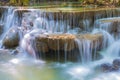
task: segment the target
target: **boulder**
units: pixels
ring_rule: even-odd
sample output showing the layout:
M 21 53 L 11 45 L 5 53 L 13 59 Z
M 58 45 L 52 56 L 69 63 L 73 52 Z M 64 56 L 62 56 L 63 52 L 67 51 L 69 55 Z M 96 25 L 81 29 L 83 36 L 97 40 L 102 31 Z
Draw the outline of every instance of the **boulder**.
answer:
M 120 68 L 120 59 L 116 59 L 114 60 L 113 61 L 113 69 L 115 70 L 119 70 Z
M 3 40 L 3 46 L 6 48 L 13 48 L 18 46 L 19 44 L 19 38 L 20 40 L 19 36 L 19 32 L 17 28 L 13 27 L 12 27 L 7 34 L 6 34 L 4 39 Z
M 99 68 L 97 65 L 97 69 L 101 68 L 99 69 L 103 72 L 110 72 L 119 71 L 120 69 L 120 59 L 114 59 L 112 63 L 113 64 L 108 63 L 104 63 L 99 66 Z
M 100 67 L 103 73 L 104 72 L 110 72 L 112 68 L 112 64 L 108 63 L 104 63 L 100 65 Z

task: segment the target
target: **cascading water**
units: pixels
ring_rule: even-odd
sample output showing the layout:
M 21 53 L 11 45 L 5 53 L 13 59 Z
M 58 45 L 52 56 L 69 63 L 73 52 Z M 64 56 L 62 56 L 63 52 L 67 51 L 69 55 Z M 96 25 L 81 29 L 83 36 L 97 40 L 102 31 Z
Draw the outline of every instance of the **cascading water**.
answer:
M 82 42 L 81 41 L 77 39 L 76 41 L 78 45 L 79 43 L 78 47 L 79 45 L 79 52 L 81 57 L 79 58 L 82 60 L 79 60 L 83 63 L 87 62 L 92 61 L 92 51 L 91 46 L 90 48 L 91 42 L 88 40 L 86 40 Z M 81 45 L 82 45 L 82 46 L 81 47 Z
M 20 40 L 19 46 L 21 51 L 19 51 L 18 56 L 7 55 L 8 58 L 6 60 L 6 54 L 1 54 L 0 58 L 2 59 L 0 66 L 0 79 L 8 80 L 59 80 L 102 80 L 119 80 L 120 78 L 119 70 L 114 72 L 110 71 L 106 72 L 103 71 L 99 68 L 101 64 L 108 63 L 108 62 L 113 65 L 112 62 L 115 59 L 119 58 L 120 54 L 120 49 L 118 46 L 120 45 L 119 36 L 118 39 L 113 38 L 115 37 L 108 31 L 111 29 L 110 24 L 106 24 L 102 24 L 96 21 L 92 32 L 89 32 L 92 30 L 89 30 L 90 26 L 89 18 L 88 20 L 86 19 L 81 22 L 86 26 L 84 31 L 80 28 L 77 26 L 71 28 L 70 22 L 71 23 L 76 21 L 72 21 L 64 20 L 64 15 L 61 15 L 61 21 L 57 18 L 59 15 L 53 16 L 51 13 L 47 14 L 50 18 L 48 19 L 44 10 L 28 9 L 28 11 L 23 13 L 22 17 L 20 22 L 17 14 L 16 16 L 17 11 L 21 10 L 20 9 L 14 8 L 9 8 L 4 16 L 4 21 L 0 21 L 4 23 L 4 28 L 1 40 L 2 42 L 13 26 L 18 28 L 19 32 Z M 81 40 L 81 36 L 76 38 L 75 39 L 75 48 L 76 46 L 79 50 L 75 52 L 77 55 L 78 60 L 76 61 L 80 61 L 78 63 L 68 62 L 68 58 L 71 56 L 74 57 L 74 50 L 67 51 L 67 50 L 73 47 L 72 41 L 70 46 L 67 42 L 62 47 L 61 46 L 62 42 L 58 40 L 56 43 L 59 46 L 52 48 L 54 49 L 58 49 L 54 51 L 56 56 L 52 55 L 57 58 L 56 61 L 60 61 L 61 55 L 62 51 L 64 54 L 61 56 L 65 56 L 62 58 L 65 63 L 53 62 L 48 63 L 50 62 L 45 63 L 45 61 L 33 59 L 34 58 L 28 58 L 26 59 L 19 55 L 21 53 L 25 54 L 26 53 L 30 54 L 35 57 L 37 57 L 38 56 L 35 48 L 33 47 L 36 46 L 36 45 L 34 41 L 38 35 L 44 37 L 42 38 L 46 38 L 46 36 L 50 38 L 49 34 L 65 34 L 66 32 L 66 35 L 72 35 L 82 34 L 82 35 L 86 34 L 86 33 L 91 35 L 102 34 L 102 39 L 103 37 L 102 41 L 100 41 L 101 39 L 96 41 L 95 42 L 96 38 L 94 36 L 95 40 L 91 41 L 91 37 L 89 40 L 88 37 L 90 36 L 84 37 L 83 36 Z M 41 43 L 42 44 L 37 46 L 43 46 L 41 50 L 45 48 L 45 52 L 48 49 L 45 44 Z M 100 60 L 95 60 L 98 58 L 96 58 L 98 54 L 102 56 L 103 57 L 98 59 Z M 43 54 L 40 54 L 39 53 L 41 60 L 43 55 L 45 58 L 48 57 Z M 96 23 L 97 25 L 101 24 L 100 25 L 96 30 Z M 112 15 L 108 15 L 108 17 L 112 17 Z M 107 26 L 107 30 L 103 29 Z M 9 53 L 9 51 L 5 51 L 5 53 Z M 60 47 L 61 48 L 61 52 L 59 51 Z M 58 36 L 53 39 L 60 37 Z M 49 42 L 47 39 L 46 43 Z M 97 50 L 103 50 L 101 51 L 97 52 L 99 51 Z M 99 15 L 99 19 L 101 18 Z M 72 16 L 70 19 L 72 20 Z M 98 48 L 102 47 L 102 49 Z M 51 44 L 54 45 L 56 44 Z
M 3 16 L 4 17 L 3 20 L 5 20 L 1 22 L 5 25 L 1 26 L 3 27 L 2 30 L 3 28 L 3 32 L 1 36 L 0 35 L 1 38 L 0 43 L 0 47 L 4 47 L 2 45 L 2 43 L 4 39 L 9 33 L 8 33 L 12 28 L 13 27 L 18 26 L 18 17 L 16 13 L 17 10 L 15 8 L 11 7 L 9 8 L 8 8 L 6 12 L 5 12 Z M 14 30 L 13 29 L 13 31 L 14 31 Z
M 92 32 L 92 34 L 98 33 L 102 33 L 103 35 L 103 43 L 102 46 L 104 50 L 106 47 L 111 45 L 114 41 L 114 37 L 107 32 L 107 31 L 100 29 L 94 29 Z
M 120 22 L 118 21 L 120 21 L 120 17 L 113 17 L 111 18 L 105 18 L 96 20 L 95 23 L 94 27 L 97 28 L 103 29 L 104 30 L 108 32 L 113 36 L 116 38 L 114 39 L 119 39 L 120 38 L 119 29 L 120 25 L 119 27 Z M 114 26 L 114 27 L 113 28 L 113 26 Z

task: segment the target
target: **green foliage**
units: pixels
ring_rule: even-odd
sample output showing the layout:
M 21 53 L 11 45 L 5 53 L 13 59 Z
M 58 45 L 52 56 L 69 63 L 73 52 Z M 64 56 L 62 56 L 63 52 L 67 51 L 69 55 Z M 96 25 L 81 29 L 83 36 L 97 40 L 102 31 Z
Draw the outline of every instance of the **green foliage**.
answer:
M 83 2 L 85 0 L 78 0 L 79 2 Z
M 9 3 L 13 5 L 29 5 L 29 0 L 10 0 Z

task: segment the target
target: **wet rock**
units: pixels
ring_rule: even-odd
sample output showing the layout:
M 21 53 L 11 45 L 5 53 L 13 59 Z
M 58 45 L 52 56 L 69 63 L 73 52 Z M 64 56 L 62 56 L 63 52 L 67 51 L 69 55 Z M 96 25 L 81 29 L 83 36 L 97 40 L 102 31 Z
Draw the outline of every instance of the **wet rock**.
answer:
M 97 21 L 96 22 L 97 25 L 96 26 L 100 28 L 105 30 L 106 31 L 107 31 L 111 34 L 116 38 L 120 38 L 119 34 L 120 36 L 120 29 L 119 31 L 120 25 L 120 17 L 115 17 L 113 18 L 109 18 L 101 19 Z
M 81 34 L 77 35 L 69 34 L 36 34 L 38 35 L 33 35 L 31 41 L 29 40 L 30 41 L 26 41 L 26 43 L 31 45 L 35 51 L 37 57 L 42 56 L 42 58 L 45 57 L 44 59 L 48 58 L 51 59 L 58 59 L 58 55 L 59 56 L 59 60 L 65 60 L 65 58 L 68 58 L 66 59 L 71 61 L 75 60 L 79 60 L 77 59 L 83 56 L 80 56 L 80 54 L 78 50 L 79 48 L 77 42 L 76 44 L 76 39 L 80 40 L 82 42 L 81 49 L 83 49 L 84 41 L 88 40 L 90 41 L 90 45 L 89 47 L 87 46 L 86 48 L 90 48 L 91 53 L 88 54 L 92 55 L 93 54 L 94 57 L 98 56 L 96 54 L 95 56 L 96 50 L 99 50 L 100 48 L 100 44 L 102 43 L 102 35 L 100 34 Z M 29 50 L 27 46 L 26 48 L 28 49 L 26 49 L 29 54 L 31 54 L 30 48 Z M 93 50 L 95 49 L 95 52 L 92 53 L 92 51 Z M 101 42 L 99 42 L 100 40 Z M 84 48 L 85 49 L 85 45 Z M 81 54 L 83 54 L 82 52 Z M 93 58 L 95 59 L 97 58 Z
M 39 46 L 40 47 L 41 45 L 41 48 L 43 44 L 44 47 L 47 47 L 51 50 L 58 51 L 56 50 L 70 51 L 75 49 L 76 48 L 77 48 L 75 41 L 76 38 L 82 41 L 86 40 L 90 40 L 92 45 L 93 47 L 94 45 L 92 44 L 98 43 L 98 41 L 100 45 L 102 42 L 102 35 L 100 34 L 81 34 L 77 35 L 69 34 L 41 34 L 38 36 L 36 36 L 35 41 L 36 47 Z
M 85 40 L 89 40 L 91 44 L 90 44 L 92 49 L 97 48 L 101 48 L 103 37 L 103 35 L 101 34 L 79 34 L 75 36 L 77 37 L 77 39 L 81 40 L 83 43 Z
M 113 70 L 119 70 L 120 68 L 120 59 L 117 59 L 113 60 Z
M 73 11 L 70 10 L 70 11 L 66 9 L 67 10 L 63 10 L 56 8 L 58 9 L 54 8 L 52 11 L 51 8 L 48 8 L 43 10 L 45 10 L 45 13 L 43 13 L 44 17 L 46 17 L 46 19 L 51 20 L 61 20 L 66 21 L 67 24 L 69 24 L 70 28 L 75 28 L 73 27 L 77 26 L 82 29 L 85 30 L 86 30 L 87 27 L 87 30 L 90 30 L 91 27 L 92 29 L 94 25 L 94 21 L 98 19 L 112 17 L 118 17 L 119 13 L 120 13 L 119 9 L 115 8 L 117 9 L 113 8 L 107 8 L 103 9 L 105 8 L 99 9 L 96 8 L 92 9 L 94 8 L 84 9 L 80 8 L 82 9 L 73 9 Z M 51 17 L 52 16 L 54 17 Z
M 3 40 L 3 46 L 6 48 L 13 48 L 18 46 L 19 44 L 19 32 L 17 28 L 13 27 L 12 27 L 6 35 L 4 39 Z
M 0 24 L 0 36 L 3 32 L 4 24 Z
M 51 34 L 47 35 L 42 35 L 36 36 L 35 40 L 36 44 L 36 48 L 38 48 L 42 46 L 44 46 L 43 49 L 45 46 L 45 50 L 47 46 L 50 50 L 58 51 L 56 50 L 63 50 L 70 51 L 74 49 L 75 48 L 75 44 L 74 39 L 76 38 L 75 35 L 69 34 Z
M 76 35 L 78 39 L 83 39 L 95 41 L 97 40 L 101 40 L 103 35 L 101 34 L 79 34 L 77 35 Z
M 115 17 L 113 18 L 107 18 L 98 20 L 97 24 L 96 22 L 97 26 L 97 27 L 101 28 L 111 33 L 118 32 L 116 33 L 120 32 L 119 27 L 120 29 L 119 23 L 120 25 L 120 17 Z
M 112 64 L 108 63 L 104 63 L 100 65 L 102 72 L 110 72 L 112 68 Z
M 100 70 L 103 72 L 110 72 L 119 71 L 120 69 L 120 59 L 117 59 L 113 60 L 112 64 L 108 63 L 104 63 L 100 65 Z M 97 68 L 98 70 L 98 67 Z
M 0 8 L 0 18 L 2 18 L 4 14 L 7 10 L 8 9 L 2 6 Z

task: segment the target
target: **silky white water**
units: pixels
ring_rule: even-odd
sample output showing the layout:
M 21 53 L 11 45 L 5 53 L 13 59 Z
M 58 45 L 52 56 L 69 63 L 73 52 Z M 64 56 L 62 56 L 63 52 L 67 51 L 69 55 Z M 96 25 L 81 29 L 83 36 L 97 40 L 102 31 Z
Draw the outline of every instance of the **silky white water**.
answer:
M 97 27 L 99 28 L 94 27 L 92 31 L 90 33 L 89 26 L 89 20 L 87 20 L 83 21 L 83 22 L 85 26 L 85 31 L 82 31 L 79 27 L 73 28 L 70 27 L 69 22 L 62 20 L 54 20 L 54 17 L 49 15 L 51 18 L 50 20 L 46 18 L 47 17 L 41 14 L 45 11 L 41 11 L 43 10 L 28 9 L 29 13 L 24 13 L 22 17 L 22 19 L 23 20 L 19 21 L 18 15 L 15 15 L 19 9 L 13 8 L 8 8 L 5 17 L 5 22 L 3 21 L 0 22 L 4 24 L 4 29 L 2 34 L 1 37 L 1 51 L 4 51 L 0 53 L 0 79 L 3 80 L 120 80 L 120 74 L 118 69 L 118 71 L 108 72 L 103 72 L 98 68 L 97 67 L 104 63 L 110 63 L 112 64 L 113 59 L 119 58 L 120 52 L 120 42 L 119 38 L 114 38 L 114 36 L 109 33 L 109 29 L 108 30 L 101 28 Z M 97 52 L 96 48 L 92 53 L 92 51 L 89 40 L 81 41 L 77 39 L 76 40 L 76 44 L 77 42 L 79 48 L 78 55 L 79 53 L 78 62 L 68 62 L 67 59 L 67 55 L 68 55 L 66 51 L 64 51 L 64 63 L 60 63 L 59 61 L 60 57 L 59 58 L 60 53 L 59 51 L 55 53 L 57 53 L 57 60 L 56 62 L 48 61 L 44 61 L 40 59 L 39 60 L 35 59 L 36 56 L 35 51 L 30 43 L 31 39 L 34 38 L 33 35 L 45 34 L 49 34 L 51 33 L 55 33 L 59 34 L 63 33 L 74 34 L 83 33 L 81 34 L 87 33 L 92 34 L 101 33 L 103 36 L 103 44 L 101 44 L 103 49 L 101 51 Z M 18 55 L 9 55 L 7 54 L 13 50 L 8 50 L 8 52 L 5 51 L 4 47 L 2 47 L 2 41 L 7 34 L 8 32 L 14 25 L 14 27 L 16 26 L 20 31 L 19 30 L 20 40 L 19 51 Z M 102 56 L 100 59 L 96 60 L 96 55 L 99 54 Z M 68 49 L 67 48 L 66 49 L 67 43 L 64 47 L 64 50 Z M 27 54 L 31 54 L 35 57 L 31 57 Z M 106 26 L 106 24 L 102 24 L 102 27 Z M 109 28 L 109 24 L 108 23 L 106 28 Z M 99 42 L 95 44 L 97 45 Z M 94 52 L 94 56 L 92 55 Z M 21 21 L 21 25 L 17 24 L 20 24 Z M 82 44 L 82 46 L 79 45 Z

